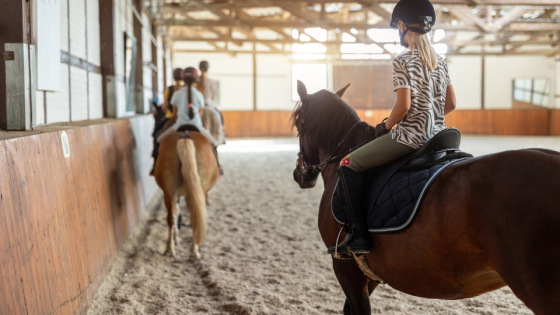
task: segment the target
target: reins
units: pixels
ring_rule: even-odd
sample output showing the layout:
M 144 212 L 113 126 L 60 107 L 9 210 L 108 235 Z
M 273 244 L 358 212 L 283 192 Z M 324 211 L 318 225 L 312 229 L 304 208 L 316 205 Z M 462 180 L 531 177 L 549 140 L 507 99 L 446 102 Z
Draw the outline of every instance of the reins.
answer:
M 348 130 L 342 139 L 338 144 L 331 155 L 326 159 L 318 164 L 314 165 L 310 165 L 308 166 L 303 155 L 303 150 L 302 139 L 304 135 L 304 126 L 302 121 L 302 129 L 300 133 L 300 151 L 297 156 L 302 159 L 303 165 L 303 169 L 299 170 L 306 174 L 308 168 L 310 168 L 317 172 L 321 172 L 323 167 L 328 164 L 336 160 L 338 160 L 345 156 L 360 146 L 351 148 L 339 154 L 335 155 L 335 154 L 345 141 L 349 135 L 361 121 L 358 121 Z M 308 140 L 305 138 L 309 148 Z M 315 156 L 319 156 L 318 155 L 312 152 Z

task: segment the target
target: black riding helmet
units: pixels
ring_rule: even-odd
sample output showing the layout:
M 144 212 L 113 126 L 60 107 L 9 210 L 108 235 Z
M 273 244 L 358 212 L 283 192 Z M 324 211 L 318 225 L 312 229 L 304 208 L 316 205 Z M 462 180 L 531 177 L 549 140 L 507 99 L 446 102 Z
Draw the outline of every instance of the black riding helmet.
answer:
M 175 81 L 179 81 L 183 80 L 183 70 L 179 68 L 175 68 L 173 72 L 173 77 Z
M 209 63 L 206 61 L 201 61 L 199 64 L 199 69 L 202 71 L 208 71 L 209 67 Z
M 198 80 L 199 75 L 197 70 L 196 69 L 192 67 L 187 67 L 189 68 L 185 68 L 183 72 L 183 79 L 185 83 L 190 84 L 197 82 Z
M 431 31 L 431 27 L 435 24 L 436 20 L 435 11 L 433 6 L 429 0 L 400 0 L 396 5 L 393 11 L 390 26 L 391 28 L 398 29 L 398 21 L 400 20 L 405 24 L 406 28 L 400 35 L 401 41 L 401 45 L 408 47 L 404 42 L 404 37 L 409 30 L 416 33 L 425 34 Z M 421 28 L 409 26 L 411 24 L 419 24 L 424 26 Z

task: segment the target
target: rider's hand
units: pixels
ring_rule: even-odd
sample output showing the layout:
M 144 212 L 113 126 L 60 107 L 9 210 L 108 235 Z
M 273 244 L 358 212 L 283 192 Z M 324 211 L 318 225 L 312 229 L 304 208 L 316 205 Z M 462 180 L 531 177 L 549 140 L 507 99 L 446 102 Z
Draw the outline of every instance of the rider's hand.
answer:
M 386 117 L 384 120 L 375 127 L 375 132 L 376 138 L 378 138 L 390 132 L 390 130 L 388 130 L 387 131 L 385 122 L 387 119 Z

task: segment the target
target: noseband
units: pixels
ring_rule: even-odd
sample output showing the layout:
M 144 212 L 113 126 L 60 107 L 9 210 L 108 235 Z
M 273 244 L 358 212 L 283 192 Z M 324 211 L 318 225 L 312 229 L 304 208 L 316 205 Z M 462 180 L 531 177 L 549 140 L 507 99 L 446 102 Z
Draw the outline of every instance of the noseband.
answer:
M 355 127 L 361 123 L 361 121 L 356 122 L 346 133 L 342 140 L 338 144 L 331 155 L 326 159 L 318 164 L 310 165 L 305 161 L 303 146 L 303 138 L 305 133 L 304 124 L 305 120 L 302 116 L 301 119 L 300 130 L 298 130 L 298 134 L 300 146 L 300 150 L 298 153 L 298 158 L 296 163 L 296 167 L 303 176 L 307 176 L 308 171 L 321 172 L 324 166 L 336 160 L 337 161 L 351 152 L 356 148 L 352 148 L 343 152 L 339 154 L 335 155 L 345 141 L 349 134 Z M 307 137 L 306 139 L 307 148 L 310 149 Z M 317 157 L 320 155 L 310 152 Z M 302 110 L 303 108 L 303 102 L 302 104 Z M 303 115 L 303 109 L 302 112 Z

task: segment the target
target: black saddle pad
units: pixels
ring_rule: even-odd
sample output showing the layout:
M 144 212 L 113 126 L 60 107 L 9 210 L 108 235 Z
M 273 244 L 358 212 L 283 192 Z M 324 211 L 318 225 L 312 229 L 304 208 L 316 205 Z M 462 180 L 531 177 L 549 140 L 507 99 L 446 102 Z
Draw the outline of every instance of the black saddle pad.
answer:
M 179 132 L 189 131 L 200 132 L 198 128 L 196 126 L 188 124 L 186 124 L 181 126 L 176 130 Z
M 460 157 L 459 159 L 447 160 L 443 159 L 440 163 L 428 165 L 426 168 L 422 169 L 407 170 L 406 166 L 395 173 L 382 188 L 377 198 L 367 198 L 374 201 L 370 201 L 366 206 L 368 210 L 367 215 L 368 228 L 371 233 L 382 233 L 397 232 L 406 229 L 412 222 L 420 206 L 423 199 L 431 184 L 445 168 L 455 163 L 465 159 Z M 332 200 L 332 209 L 335 219 L 341 224 L 346 223 L 346 214 L 339 201 L 335 190 Z

